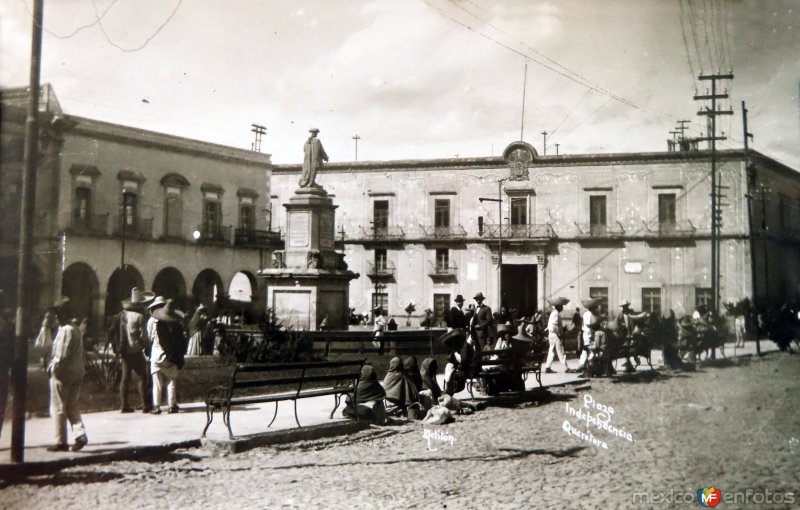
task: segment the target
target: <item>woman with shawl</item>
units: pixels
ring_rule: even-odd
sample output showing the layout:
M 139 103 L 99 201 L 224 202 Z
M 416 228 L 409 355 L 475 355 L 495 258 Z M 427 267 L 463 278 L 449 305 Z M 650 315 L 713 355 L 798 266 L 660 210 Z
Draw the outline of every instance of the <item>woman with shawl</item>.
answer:
M 361 374 L 357 384 L 356 394 L 357 404 L 354 411 L 349 395 L 346 400 L 346 406 L 342 414 L 348 417 L 352 417 L 357 413 L 359 419 L 368 420 L 378 424 L 382 424 L 386 422 L 386 412 L 383 401 L 386 396 L 386 394 L 378 379 L 377 373 L 373 366 L 367 364 L 362 366 Z
M 403 369 L 405 373 L 414 385 L 418 393 L 423 390 L 423 382 L 416 357 L 412 356 L 408 356 L 403 361 Z
M 395 357 L 390 360 L 390 365 L 383 384 L 386 394 L 386 400 L 395 405 L 404 416 L 407 412 L 408 406 L 419 401 L 418 393 L 414 384 L 405 372 L 401 361 L 399 357 Z

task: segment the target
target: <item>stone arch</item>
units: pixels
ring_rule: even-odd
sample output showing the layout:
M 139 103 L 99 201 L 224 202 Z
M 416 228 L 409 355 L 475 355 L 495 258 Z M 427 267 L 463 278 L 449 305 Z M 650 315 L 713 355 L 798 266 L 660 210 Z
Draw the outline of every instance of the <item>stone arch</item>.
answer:
M 97 338 L 97 334 L 102 325 L 98 320 L 96 303 L 99 298 L 99 281 L 94 270 L 87 263 L 72 263 L 62 274 L 61 290 L 62 295 L 70 299 L 67 308 L 70 316 L 79 319 L 88 318 L 88 328 L 87 335 L 91 338 Z
M 137 287 L 144 290 L 144 280 L 140 272 L 132 265 L 126 264 L 123 269 L 118 268 L 114 271 L 109 279 L 106 289 L 105 310 L 106 319 L 122 310 L 121 300 L 130 298 L 132 288 Z
M 168 266 L 159 271 L 153 281 L 152 290 L 156 295 L 160 295 L 168 299 L 173 299 L 179 309 L 187 311 L 191 308 L 191 299 L 189 295 L 188 297 L 185 279 L 180 271 L 174 267 Z
M 195 308 L 198 304 L 202 304 L 210 309 L 215 310 L 225 306 L 226 298 L 223 282 L 220 276 L 215 270 L 207 268 L 201 271 L 194 280 L 192 291 L 193 304 L 192 308 Z
M 250 272 L 246 270 L 240 270 L 230 279 L 228 296 L 229 300 L 228 305 L 235 314 L 239 315 L 244 323 L 252 323 L 256 322 L 258 309 L 257 305 L 259 301 L 258 282 L 254 275 Z

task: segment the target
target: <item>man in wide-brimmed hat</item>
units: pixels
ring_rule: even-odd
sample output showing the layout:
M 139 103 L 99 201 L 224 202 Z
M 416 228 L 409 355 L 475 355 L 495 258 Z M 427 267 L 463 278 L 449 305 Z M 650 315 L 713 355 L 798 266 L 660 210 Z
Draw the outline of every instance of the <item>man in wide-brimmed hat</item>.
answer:
M 490 340 L 492 331 L 494 324 L 492 311 L 490 307 L 484 304 L 485 297 L 482 292 L 478 292 L 474 297 L 476 304 L 476 308 L 472 322 L 472 328 L 474 332 L 474 338 L 476 345 L 476 351 L 480 352 Z
M 560 314 L 564 307 L 569 301 L 566 297 L 549 298 L 547 302 L 551 305 L 551 309 L 546 330 L 548 334 L 549 347 L 547 359 L 545 366 L 545 373 L 554 373 L 551 367 L 556 353 L 560 362 L 565 366 L 565 370 L 568 374 L 575 371 L 568 368 L 566 356 L 561 338 L 563 334 L 563 326 Z
M 577 371 L 581 371 L 585 370 L 587 365 L 595 356 L 595 333 L 600 327 L 600 318 L 598 315 L 598 311 L 601 301 L 599 298 L 584 299 L 580 302 L 587 310 L 583 313 L 581 330 L 582 344 L 581 354 Z
M 154 309 L 148 327 L 152 342 L 151 359 L 151 368 L 153 384 L 153 414 L 160 414 L 160 408 L 163 398 L 162 391 L 163 385 L 167 383 L 167 392 L 168 410 L 170 414 L 178 412 L 176 396 L 176 383 L 180 370 L 184 364 L 184 357 L 187 346 L 183 329 L 183 313 L 176 309 L 174 300 L 168 299 L 165 304 Z
M 150 378 L 147 364 L 146 355 L 150 347 L 150 342 L 147 332 L 147 320 L 145 316 L 145 307 L 154 300 L 155 294 L 151 292 L 146 292 L 134 287 L 131 291 L 131 297 L 122 301 L 123 309 L 119 316 L 118 353 L 120 357 L 122 373 L 119 390 L 121 410 L 122 413 L 130 413 L 134 410 L 129 404 L 129 388 L 131 380 L 131 372 L 135 373 L 139 380 L 137 385 L 141 400 L 143 412 L 147 413 L 151 411 L 149 382 Z
M 52 356 L 47 370 L 50 375 L 50 413 L 54 421 L 55 429 L 55 444 L 47 448 L 50 451 L 67 451 L 67 421 L 68 419 L 76 437 L 71 449 L 76 452 L 89 443 L 78 405 L 82 380 L 85 373 L 85 351 L 81 334 L 76 324 L 68 318 L 64 307 L 69 299 L 61 298 L 52 308 L 60 327 L 53 341 Z

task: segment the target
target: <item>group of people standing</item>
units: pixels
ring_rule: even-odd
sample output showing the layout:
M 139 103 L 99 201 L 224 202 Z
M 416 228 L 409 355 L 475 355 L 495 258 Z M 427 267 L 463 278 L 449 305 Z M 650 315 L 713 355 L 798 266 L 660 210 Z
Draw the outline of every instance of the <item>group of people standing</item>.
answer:
M 179 413 L 176 394 L 179 372 L 184 365 L 187 348 L 192 351 L 197 338 L 188 339 L 184 328 L 184 314 L 178 310 L 174 301 L 134 287 L 129 298 L 122 301 L 122 311 L 115 316 L 108 331 L 108 339 L 120 363 L 121 376 L 119 389 L 121 413 L 135 412 L 129 401 L 129 391 L 134 375 L 138 378 L 137 388 L 141 399 L 141 408 L 144 413 L 160 414 L 166 388 L 168 413 Z M 44 327 L 51 328 L 52 348 L 47 368 L 50 379 L 50 413 L 55 425 L 55 441 L 48 451 L 79 451 L 89 442 L 79 408 L 79 397 L 86 364 L 86 350 L 79 322 L 69 318 L 66 312 L 67 299 L 63 298 L 49 310 Z M 202 325 L 204 313 L 201 307 L 195 314 L 193 321 L 195 330 Z M 71 448 L 67 440 L 67 420 L 71 424 L 75 437 Z

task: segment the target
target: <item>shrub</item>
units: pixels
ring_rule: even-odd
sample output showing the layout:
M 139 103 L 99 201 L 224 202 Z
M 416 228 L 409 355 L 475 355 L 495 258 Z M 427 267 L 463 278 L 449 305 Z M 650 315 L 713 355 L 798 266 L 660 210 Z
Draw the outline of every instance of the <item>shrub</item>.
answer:
M 252 334 L 256 331 L 223 332 L 222 339 L 219 346 L 220 357 L 224 360 L 234 361 L 241 363 L 264 363 L 309 361 L 313 359 L 313 342 L 304 331 L 297 331 L 284 327 L 281 320 L 275 316 L 274 311 L 270 309 L 270 313 L 266 314 L 260 318 L 257 331 L 260 335 Z

